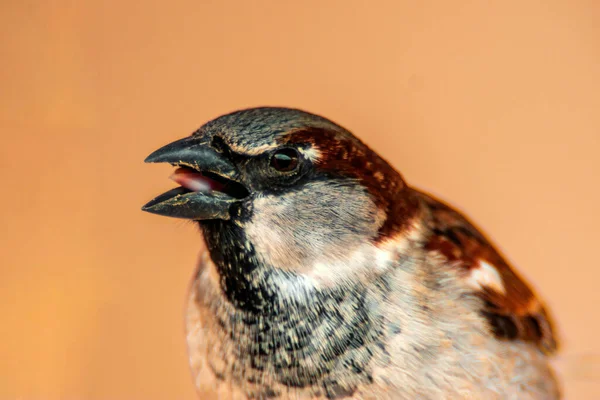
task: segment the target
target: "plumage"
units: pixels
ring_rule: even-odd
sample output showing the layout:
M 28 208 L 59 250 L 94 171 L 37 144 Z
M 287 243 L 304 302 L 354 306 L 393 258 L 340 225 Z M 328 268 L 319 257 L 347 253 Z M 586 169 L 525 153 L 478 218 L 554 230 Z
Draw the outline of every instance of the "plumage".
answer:
M 346 129 L 320 116 L 293 109 L 265 107 L 234 112 L 210 121 L 189 137 L 163 147 L 148 157 L 147 162 L 167 162 L 179 167 L 173 179 L 183 186 L 161 195 L 144 206 L 145 211 L 198 221 L 204 243 L 198 267 L 190 287 L 186 316 L 187 338 L 191 367 L 200 398 L 241 399 L 403 399 L 480 398 L 559 399 L 559 387 L 548 361 L 558 346 L 549 313 L 533 291 L 473 224 L 453 208 L 409 186 L 394 168 Z
M 430 227 L 432 234 L 426 244 L 426 249 L 442 254 L 449 262 L 453 262 L 463 271 L 465 279 L 469 280 L 477 271 L 485 267 L 492 268 L 496 276 L 494 283 L 482 283 L 476 287 L 478 295 L 484 300 L 484 306 L 481 312 L 487 318 L 492 330 L 500 339 L 530 341 L 546 353 L 551 354 L 558 349 L 552 322 L 545 308 L 525 281 L 518 275 L 478 229 L 462 215 L 448 206 L 430 196 L 421 193 L 422 198 L 431 212 Z

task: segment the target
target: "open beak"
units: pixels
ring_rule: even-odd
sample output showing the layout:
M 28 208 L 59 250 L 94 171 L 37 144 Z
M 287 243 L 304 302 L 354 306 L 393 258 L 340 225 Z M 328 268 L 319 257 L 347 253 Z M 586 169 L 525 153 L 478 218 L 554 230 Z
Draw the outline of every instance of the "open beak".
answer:
M 226 220 L 231 218 L 230 212 L 231 206 L 239 202 L 249 194 L 248 190 L 239 182 L 239 175 L 235 166 L 222 154 L 216 151 L 198 137 L 189 137 L 169 144 L 155 151 L 146 158 L 145 163 L 170 163 L 178 168 L 171 178 L 181 186 L 164 193 L 155 198 L 142 207 L 143 211 L 165 216 L 195 220 L 222 219 Z

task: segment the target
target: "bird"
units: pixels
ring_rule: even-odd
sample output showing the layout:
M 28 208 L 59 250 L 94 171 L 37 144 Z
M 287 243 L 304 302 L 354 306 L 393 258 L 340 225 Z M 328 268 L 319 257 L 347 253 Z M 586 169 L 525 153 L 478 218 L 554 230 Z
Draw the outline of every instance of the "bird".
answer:
M 560 399 L 562 389 L 551 362 L 559 347 L 555 327 L 547 307 L 480 229 L 463 214 L 432 195 L 408 185 L 397 170 L 350 131 L 327 118 L 298 109 L 279 107 L 259 107 L 230 112 L 206 123 L 190 135 L 151 152 L 145 162 L 170 164 L 176 168 L 171 178 L 179 185 L 147 203 L 142 209 L 150 213 L 193 221 L 201 232 L 199 261 L 191 283 L 185 308 L 186 341 L 193 380 L 201 399 Z

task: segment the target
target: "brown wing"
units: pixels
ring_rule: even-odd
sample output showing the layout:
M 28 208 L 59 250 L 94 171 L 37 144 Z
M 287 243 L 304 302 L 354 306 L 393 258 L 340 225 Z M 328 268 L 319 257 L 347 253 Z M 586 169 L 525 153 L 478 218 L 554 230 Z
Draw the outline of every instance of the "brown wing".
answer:
M 492 330 L 497 337 L 504 340 L 519 340 L 535 343 L 544 353 L 554 353 L 558 346 L 551 319 L 544 306 L 524 280 L 518 275 L 480 231 L 465 217 L 445 204 L 426 194 L 418 192 L 418 196 L 432 213 L 428 224 L 432 234 L 426 245 L 427 250 L 438 252 L 457 265 L 466 280 L 473 286 L 474 290 L 484 301 L 482 313 L 488 321 Z

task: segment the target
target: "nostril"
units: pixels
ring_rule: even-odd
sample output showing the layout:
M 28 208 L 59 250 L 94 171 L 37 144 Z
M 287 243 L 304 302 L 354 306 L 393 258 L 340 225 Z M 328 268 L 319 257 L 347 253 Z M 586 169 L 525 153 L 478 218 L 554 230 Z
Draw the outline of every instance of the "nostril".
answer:
M 225 153 L 227 149 L 227 146 L 225 142 L 220 136 L 216 135 L 214 135 L 211 140 L 210 146 L 220 153 Z

